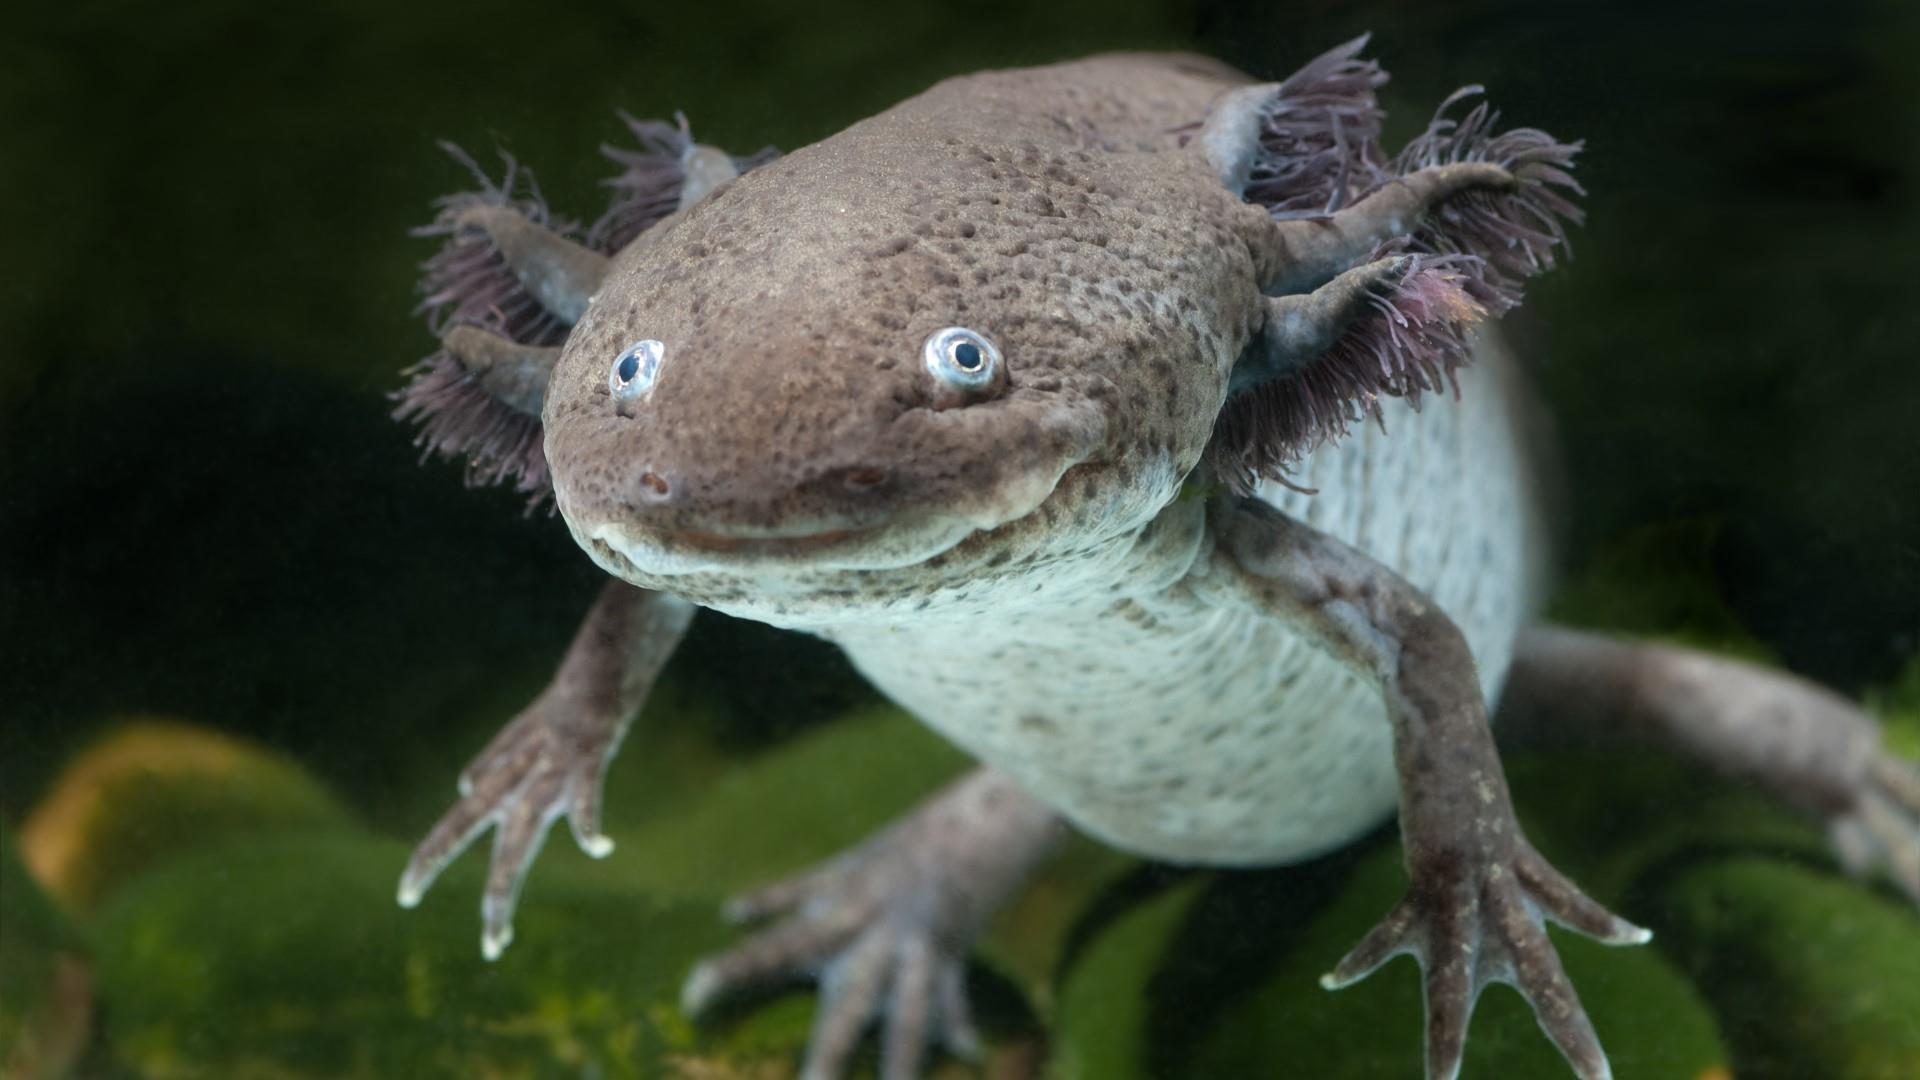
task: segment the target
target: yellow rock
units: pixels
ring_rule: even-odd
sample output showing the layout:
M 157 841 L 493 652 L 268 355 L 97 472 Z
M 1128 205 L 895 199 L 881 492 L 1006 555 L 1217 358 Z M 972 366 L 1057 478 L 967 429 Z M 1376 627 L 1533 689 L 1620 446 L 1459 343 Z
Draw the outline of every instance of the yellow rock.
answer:
M 119 884 L 173 855 L 241 831 L 350 823 L 350 816 L 322 786 L 284 755 L 217 731 L 177 720 L 136 717 L 114 728 L 70 762 L 20 829 L 18 837 L 22 858 L 35 878 L 52 895 L 70 907 L 91 908 Z

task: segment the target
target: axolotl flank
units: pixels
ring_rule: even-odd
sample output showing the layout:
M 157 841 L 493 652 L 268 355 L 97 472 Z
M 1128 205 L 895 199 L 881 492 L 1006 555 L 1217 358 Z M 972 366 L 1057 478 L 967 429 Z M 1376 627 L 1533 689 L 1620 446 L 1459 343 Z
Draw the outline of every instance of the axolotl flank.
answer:
M 1772 789 L 1823 819 L 1850 865 L 1882 865 L 1920 901 L 1920 773 L 1882 750 L 1875 725 L 1848 702 L 1790 676 L 1701 655 L 1535 626 L 1549 546 L 1523 380 L 1481 323 L 1518 304 L 1525 279 L 1551 266 L 1577 211 L 1573 145 L 1499 120 L 1464 91 L 1397 155 L 1380 147 L 1379 66 L 1362 57 L 1363 38 L 1267 84 L 1199 56 L 1135 54 L 957 77 L 800 151 L 736 157 L 693 141 L 684 123 L 637 122 L 608 213 L 584 232 L 563 225 L 509 176 L 441 202 L 424 302 L 442 345 L 398 396 L 431 448 L 467 456 L 473 476 L 551 498 L 577 542 L 611 577 L 550 684 L 463 773 L 459 798 L 406 866 L 399 899 L 411 906 L 447 862 L 489 826 L 497 831 L 482 907 L 487 956 L 506 946 L 517 889 L 546 831 L 563 815 L 588 853 L 611 850 L 599 827 L 600 781 L 625 729 L 699 606 L 837 642 L 877 688 L 981 761 L 981 766 L 845 856 L 735 901 L 731 915 L 781 921 L 691 972 L 682 995 L 689 1010 L 766 981 L 816 976 L 823 995 L 803 1075 L 839 1076 L 867 1027 L 879 1024 L 885 1077 L 916 1077 L 931 1045 L 975 1050 L 962 970 L 975 933 L 1070 827 L 1149 858 L 1216 866 L 1284 865 L 1351 842 L 1398 809 L 1409 891 L 1322 981 L 1339 988 L 1405 952 L 1424 970 L 1428 1075 L 1456 1075 L 1472 1003 L 1489 982 L 1513 984 L 1580 1077 L 1608 1076 L 1607 1058 L 1543 928 L 1548 919 L 1611 944 L 1650 936 L 1590 899 L 1531 846 L 1514 818 L 1488 715 L 1536 729 L 1594 728 L 1659 739 Z

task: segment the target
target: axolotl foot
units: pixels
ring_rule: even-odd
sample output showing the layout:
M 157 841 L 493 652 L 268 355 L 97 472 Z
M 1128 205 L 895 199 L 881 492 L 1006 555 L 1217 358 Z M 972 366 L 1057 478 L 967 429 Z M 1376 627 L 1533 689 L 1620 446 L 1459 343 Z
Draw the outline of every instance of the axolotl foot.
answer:
M 614 843 L 599 830 L 603 778 L 627 725 L 692 619 L 692 607 L 675 598 L 612 581 L 603 587 L 550 684 L 490 742 L 459 777 L 459 798 L 415 849 L 402 875 L 397 897 L 402 907 L 414 907 L 443 869 L 489 827 L 495 830 L 491 862 L 482 897 L 482 955 L 495 960 L 512 940 L 512 919 L 520 888 L 550 828 L 564 815 L 581 849 L 597 859 L 611 853 Z
M 936 1039 L 961 1057 L 976 1057 L 980 1046 L 964 990 L 966 952 L 983 924 L 1054 845 L 1063 828 L 1053 814 L 1003 775 L 984 768 L 964 777 L 867 842 L 817 867 L 735 899 L 725 909 L 729 918 L 742 923 L 780 916 L 780 921 L 729 951 L 697 964 L 682 988 L 683 1008 L 696 1015 L 713 1003 L 740 991 L 806 979 L 817 979 L 822 994 L 803 1071 L 804 1080 L 829 1080 L 843 1075 L 861 1036 L 877 1019 L 883 1027 L 881 1075 L 888 1080 L 914 1080 L 929 1044 Z
M 1880 749 L 1868 764 L 1866 779 L 1859 785 L 1855 804 L 1829 819 L 1829 834 L 1842 864 L 1854 875 L 1864 877 L 1880 866 L 1915 905 L 1920 905 L 1920 765 Z
M 1611 945 L 1644 944 L 1652 935 L 1613 914 L 1586 895 L 1521 838 L 1514 836 L 1506 853 L 1496 858 L 1434 858 L 1412 864 L 1413 881 L 1407 895 L 1321 982 L 1328 989 L 1338 989 L 1362 979 L 1394 956 L 1411 953 L 1422 966 L 1427 1013 L 1426 1056 L 1429 1080 L 1449 1080 L 1458 1075 L 1470 1014 L 1482 990 L 1495 981 L 1515 986 L 1532 1007 L 1541 1026 L 1582 1079 L 1610 1078 L 1610 1067 L 1590 1021 L 1545 932 L 1545 918 Z

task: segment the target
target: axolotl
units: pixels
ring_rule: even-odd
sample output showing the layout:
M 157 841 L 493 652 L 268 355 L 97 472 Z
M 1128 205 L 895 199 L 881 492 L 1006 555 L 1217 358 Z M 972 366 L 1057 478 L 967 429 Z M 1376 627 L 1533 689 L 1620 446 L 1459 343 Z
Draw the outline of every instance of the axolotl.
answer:
M 1772 790 L 1821 818 L 1851 866 L 1882 865 L 1920 901 L 1920 772 L 1883 749 L 1874 723 L 1846 700 L 1789 675 L 1705 655 L 1534 625 L 1547 579 L 1549 520 L 1531 406 L 1517 364 L 1481 324 L 1518 304 L 1525 279 L 1552 266 L 1578 210 L 1572 144 L 1500 121 L 1463 91 L 1397 155 L 1382 150 L 1376 91 L 1386 77 L 1358 40 L 1328 52 L 1276 84 L 1190 54 L 1125 54 L 957 77 L 800 151 L 737 157 L 695 141 L 681 123 L 637 122 L 608 213 L 584 232 L 558 221 L 510 176 L 441 202 L 424 302 L 442 345 L 398 397 L 430 448 L 467 456 L 473 480 L 511 482 L 554 505 L 579 546 L 611 576 L 548 687 L 466 768 L 456 803 L 415 851 L 398 891 L 410 907 L 448 861 L 488 827 L 497 831 L 482 903 L 486 955 L 507 945 L 518 888 L 547 830 L 563 815 L 589 854 L 612 849 L 599 827 L 602 777 L 631 720 L 700 606 L 830 640 L 887 696 L 978 759 L 981 765 L 852 852 L 732 902 L 729 915 L 780 922 L 691 971 L 682 995 L 689 1011 L 767 981 L 816 977 L 823 993 L 803 1075 L 837 1077 L 868 1027 L 879 1026 L 885 1077 L 918 1076 L 930 1047 L 977 1049 L 962 977 L 970 941 L 1070 827 L 1150 859 L 1222 867 L 1292 864 L 1350 842 L 1399 812 L 1407 894 L 1322 980 L 1337 989 L 1408 953 L 1424 971 L 1427 1075 L 1456 1076 L 1473 1002 L 1488 983 L 1513 984 L 1579 1077 L 1609 1076 L 1608 1060 L 1543 928 L 1546 919 L 1614 945 L 1650 937 L 1587 896 L 1527 841 L 1512 810 L 1488 715 L 1538 730 L 1592 729 L 1657 739 Z

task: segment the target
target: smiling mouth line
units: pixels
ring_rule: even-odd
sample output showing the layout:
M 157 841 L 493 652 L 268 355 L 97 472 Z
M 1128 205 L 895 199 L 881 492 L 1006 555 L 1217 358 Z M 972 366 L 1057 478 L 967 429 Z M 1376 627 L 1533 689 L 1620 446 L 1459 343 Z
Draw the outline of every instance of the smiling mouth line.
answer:
M 741 536 L 691 529 L 657 533 L 658 539 L 669 545 L 713 552 L 794 552 L 811 550 L 874 531 L 870 528 L 842 528 L 791 536 Z
M 1025 512 L 994 521 L 970 520 L 964 516 L 952 516 L 950 529 L 915 528 L 910 514 L 907 521 L 897 517 L 871 524 L 786 534 L 723 532 L 695 528 L 665 529 L 605 522 L 589 529 L 587 544 L 608 559 L 655 574 L 673 576 L 739 567 L 738 562 L 794 565 L 817 559 L 830 568 L 871 570 L 900 568 L 976 542 L 1023 518 L 1045 500 L 1044 496 Z M 930 546 L 911 542 L 889 546 L 888 550 L 862 552 L 874 538 L 906 526 L 908 534 L 929 533 L 916 539 L 931 541 Z M 1065 466 L 1046 489 L 1048 497 L 1078 471 L 1110 466 L 1104 459 L 1082 459 Z M 921 520 L 920 527 L 935 523 Z

